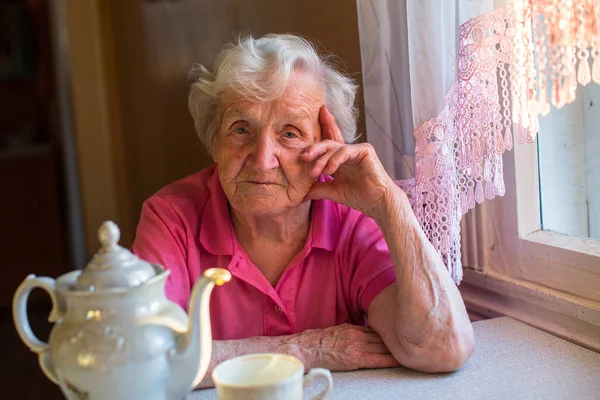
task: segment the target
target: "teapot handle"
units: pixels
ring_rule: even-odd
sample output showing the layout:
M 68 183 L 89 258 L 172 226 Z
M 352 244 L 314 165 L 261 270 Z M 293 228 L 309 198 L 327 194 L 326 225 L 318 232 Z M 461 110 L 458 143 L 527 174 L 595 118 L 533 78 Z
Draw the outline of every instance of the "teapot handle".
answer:
M 30 350 L 38 354 L 39 364 L 46 376 L 57 385 L 58 379 L 53 366 L 48 344 L 40 340 L 33 332 L 30 325 L 27 313 L 27 302 L 31 291 L 35 288 L 40 288 L 45 290 L 50 296 L 52 303 L 52 311 L 48 319 L 51 322 L 56 322 L 59 318 L 59 304 L 55 292 L 55 280 L 48 277 L 37 277 L 32 274 L 27 276 L 17 289 L 13 299 L 12 310 L 14 323 L 18 334 L 21 339 Z

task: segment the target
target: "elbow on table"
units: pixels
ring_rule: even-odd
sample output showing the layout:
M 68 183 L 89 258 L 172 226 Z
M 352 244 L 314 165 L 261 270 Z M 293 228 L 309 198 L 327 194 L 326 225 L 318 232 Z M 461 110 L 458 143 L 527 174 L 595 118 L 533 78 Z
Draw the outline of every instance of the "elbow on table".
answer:
M 434 372 L 438 372 L 442 373 L 447 372 L 453 372 L 462 368 L 470 358 L 474 349 L 474 337 L 472 334 L 471 336 L 457 339 L 457 341 L 446 354 L 442 354 L 443 359 L 437 366 L 433 365 Z
M 404 360 L 397 360 L 406 367 L 425 373 L 447 373 L 456 371 L 462 368 L 467 362 L 471 356 L 475 345 L 474 333 L 471 326 L 465 332 L 450 335 L 441 340 L 437 340 L 435 345 L 417 345 L 413 344 L 405 347 Z

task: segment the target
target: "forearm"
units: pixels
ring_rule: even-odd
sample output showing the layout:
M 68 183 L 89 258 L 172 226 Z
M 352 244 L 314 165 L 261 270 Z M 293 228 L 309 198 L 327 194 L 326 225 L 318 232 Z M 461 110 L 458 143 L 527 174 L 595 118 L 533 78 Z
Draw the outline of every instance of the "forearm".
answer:
M 254 353 L 271 352 L 286 354 L 297 357 L 304 365 L 306 372 L 313 368 L 321 367 L 334 371 L 345 371 L 363 368 L 383 368 L 397 366 L 397 362 L 385 346 L 379 335 L 371 329 L 366 327 L 348 324 L 342 324 L 322 329 L 311 329 L 296 334 L 274 337 L 254 337 L 246 339 L 219 341 L 213 341 L 213 350 L 209 367 L 204 379 L 198 387 L 203 388 L 214 386 L 211 376 L 212 371 L 219 363 L 237 356 Z
M 402 347 L 413 367 L 423 370 L 454 369 L 452 365 L 461 365 L 471 353 L 473 344 L 473 331 L 459 291 L 447 270 L 440 256 L 425 235 L 411 209 L 405 194 L 394 185 L 386 199 L 381 215 L 376 220 L 389 247 L 397 278 L 396 289 L 396 303 L 394 321 L 395 332 Z

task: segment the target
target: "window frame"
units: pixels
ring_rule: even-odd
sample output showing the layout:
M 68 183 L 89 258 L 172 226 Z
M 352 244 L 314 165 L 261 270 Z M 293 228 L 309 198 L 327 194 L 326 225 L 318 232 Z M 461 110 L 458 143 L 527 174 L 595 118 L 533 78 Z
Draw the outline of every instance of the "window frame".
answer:
M 537 143 L 515 143 L 514 149 L 503 154 L 506 195 L 480 204 L 464 216 L 462 233 L 464 276 L 459 288 L 469 311 L 477 317 L 509 316 L 594 350 L 600 352 L 600 242 L 592 240 L 542 230 L 540 192 Z
M 521 271 L 525 280 L 596 302 L 600 302 L 600 242 L 591 239 L 572 236 L 542 229 L 541 216 L 540 185 L 538 163 L 538 148 L 535 142 L 515 146 L 515 155 L 514 159 L 516 175 L 517 213 Z M 539 134 L 552 134 L 552 132 L 543 133 Z

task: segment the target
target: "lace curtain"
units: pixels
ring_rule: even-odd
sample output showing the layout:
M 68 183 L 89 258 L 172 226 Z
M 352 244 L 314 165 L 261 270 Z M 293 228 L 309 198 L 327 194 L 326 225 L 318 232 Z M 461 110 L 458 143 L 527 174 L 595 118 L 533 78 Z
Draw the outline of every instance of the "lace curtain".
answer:
M 414 212 L 431 242 L 441 254 L 455 282 L 459 284 L 462 278 L 460 224 L 463 215 L 478 203 L 504 193 L 502 154 L 517 142 L 533 141 L 539 128 L 538 115 L 549 113 L 550 104 L 559 107 L 574 100 L 576 86 L 594 81 L 600 83 L 600 7 L 597 0 L 518 0 L 514 3 L 469 0 L 441 1 L 357 0 L 358 10 L 368 136 L 388 171 L 409 196 Z

